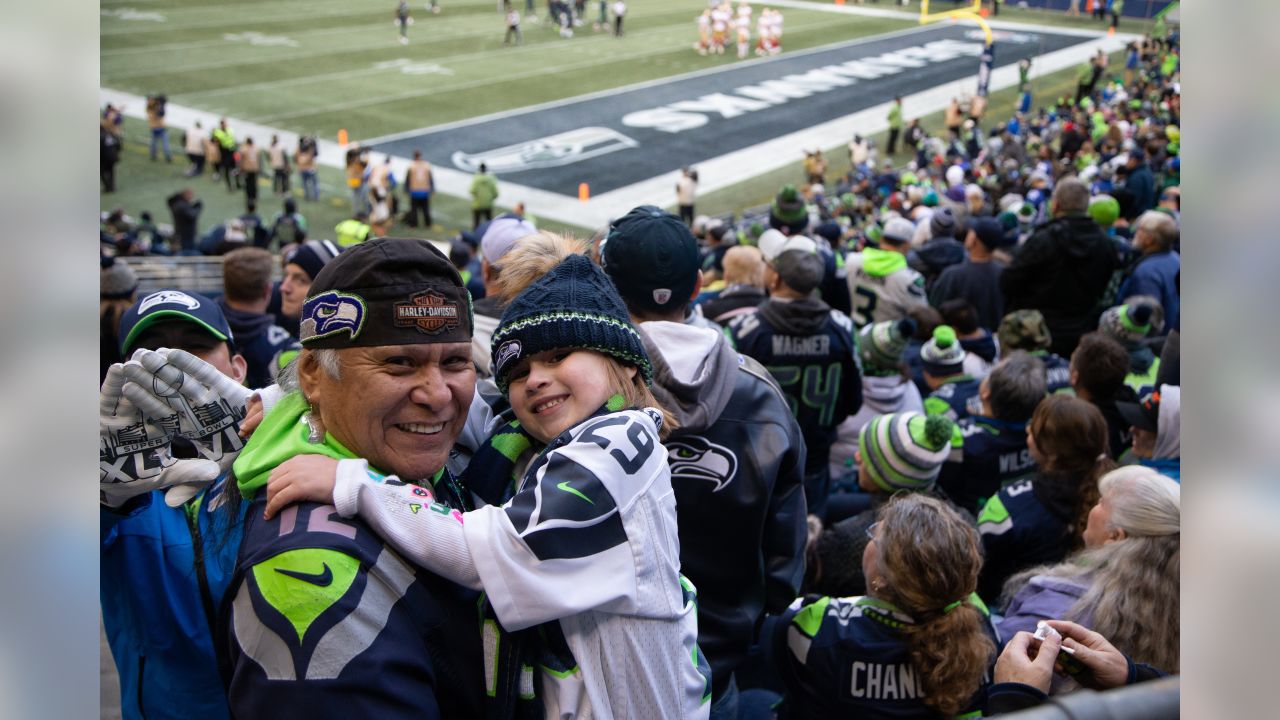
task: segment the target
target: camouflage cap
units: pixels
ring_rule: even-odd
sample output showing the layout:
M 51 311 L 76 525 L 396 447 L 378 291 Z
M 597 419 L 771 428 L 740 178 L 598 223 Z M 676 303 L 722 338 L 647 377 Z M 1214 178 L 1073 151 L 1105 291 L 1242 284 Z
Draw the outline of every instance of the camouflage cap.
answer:
M 1009 312 L 1002 320 L 997 332 L 1000 347 L 1005 351 L 1019 350 L 1032 351 L 1047 349 L 1051 343 L 1051 335 L 1041 311 L 1030 309 Z

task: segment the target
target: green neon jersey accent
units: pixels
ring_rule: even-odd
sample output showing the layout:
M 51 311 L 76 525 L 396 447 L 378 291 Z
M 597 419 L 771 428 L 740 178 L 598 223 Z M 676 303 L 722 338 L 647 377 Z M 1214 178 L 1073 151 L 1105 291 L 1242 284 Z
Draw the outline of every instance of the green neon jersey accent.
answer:
M 594 505 L 594 502 L 584 494 L 569 485 L 569 481 L 563 481 L 555 486 L 559 489 L 577 496 L 584 500 L 590 504 Z
M 509 461 L 516 462 L 522 454 L 531 447 L 531 441 L 527 436 L 521 433 L 502 433 L 494 436 L 491 443 L 492 447 L 499 452 Z
M 924 401 L 924 407 L 927 415 L 945 415 L 950 409 L 950 405 L 943 399 L 936 397 L 927 397 Z
M 577 666 L 564 671 L 558 671 L 550 668 L 542 664 L 542 669 L 549 674 L 560 679 L 564 679 L 579 673 L 579 667 Z
M 295 629 L 300 643 L 310 625 L 324 612 L 345 595 L 355 578 L 360 565 L 358 560 L 337 550 L 305 548 L 286 551 L 256 564 L 252 570 L 260 595 L 273 607 L 288 619 Z
M 997 524 L 1004 522 L 1010 518 L 1009 513 L 998 495 L 989 499 L 982 509 L 978 518 L 978 524 L 988 523 Z
M 813 638 L 817 634 L 830 601 L 830 597 L 822 597 L 818 601 L 803 608 L 793 617 L 793 623 L 809 637 Z

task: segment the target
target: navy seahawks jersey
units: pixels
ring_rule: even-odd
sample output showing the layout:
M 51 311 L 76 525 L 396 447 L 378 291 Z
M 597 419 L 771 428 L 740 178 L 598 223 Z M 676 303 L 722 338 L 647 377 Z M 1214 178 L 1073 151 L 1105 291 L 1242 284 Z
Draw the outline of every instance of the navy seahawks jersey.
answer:
M 1066 523 L 1052 513 L 1036 496 L 1033 478 L 1022 480 L 1002 489 L 985 504 L 978 518 L 978 529 L 983 543 L 985 559 L 979 582 L 979 593 L 989 602 L 997 599 L 1005 581 L 1016 572 L 1037 565 L 1061 561 L 1067 554 L 1069 547 Z
M 233 717 L 289 716 L 315 719 L 358 717 L 405 718 L 479 717 L 485 692 L 479 594 L 412 566 L 382 541 L 365 522 L 340 518 L 333 506 L 314 503 L 295 504 L 270 520 L 263 520 L 264 494 L 250 505 L 239 562 L 223 608 L 218 638 L 228 663 L 229 697 Z
M 955 422 L 969 416 L 978 396 L 980 381 L 965 374 L 948 380 L 927 395 L 924 401 L 925 413 L 931 415 L 941 415 Z
M 1043 351 L 1038 351 L 1031 354 L 1043 362 L 1046 370 L 1047 392 L 1053 394 L 1071 388 L 1070 378 L 1069 361 L 1058 355 Z
M 925 704 L 922 682 L 915 670 L 904 630 L 915 623 L 911 617 L 888 602 L 868 597 L 833 598 L 812 596 L 798 599 L 784 614 L 767 619 L 760 638 L 766 655 L 786 686 L 787 694 L 779 718 L 939 718 L 939 713 Z M 956 717 L 979 717 L 991 679 L 991 666 L 987 667 L 969 707 Z M 987 609 L 974 594 L 967 600 L 987 618 Z M 988 619 L 983 625 L 994 642 L 995 636 Z
M 973 416 L 960 421 L 949 458 L 943 465 L 937 483 L 958 507 L 976 514 L 986 501 L 1002 488 L 1034 472 L 1035 464 L 1027 447 L 1025 423 L 1010 423 L 983 416 Z
M 851 318 L 815 300 L 786 303 L 771 300 L 763 304 L 760 311 L 735 318 L 724 331 L 737 350 L 763 363 L 780 386 L 800 427 L 807 447 L 806 476 L 815 473 L 826 467 L 836 428 L 847 416 L 858 411 L 862 403 L 861 367 Z M 808 315 L 804 326 L 797 324 L 785 327 L 778 321 L 779 315 L 768 311 L 775 308 L 800 309 L 806 306 L 817 311 L 819 305 L 823 316 Z

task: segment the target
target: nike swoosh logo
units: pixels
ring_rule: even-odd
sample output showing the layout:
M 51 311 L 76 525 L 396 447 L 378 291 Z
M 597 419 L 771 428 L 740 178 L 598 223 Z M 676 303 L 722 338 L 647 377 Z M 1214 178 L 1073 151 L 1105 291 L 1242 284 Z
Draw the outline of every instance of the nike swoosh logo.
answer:
M 569 481 L 563 481 L 555 486 L 559 489 L 577 496 L 590 504 L 594 505 L 595 503 L 582 493 L 569 485 Z
M 307 573 L 279 568 L 275 568 L 275 572 L 321 587 L 329 586 L 333 580 L 333 574 L 327 563 L 323 563 L 323 572 L 319 573 Z

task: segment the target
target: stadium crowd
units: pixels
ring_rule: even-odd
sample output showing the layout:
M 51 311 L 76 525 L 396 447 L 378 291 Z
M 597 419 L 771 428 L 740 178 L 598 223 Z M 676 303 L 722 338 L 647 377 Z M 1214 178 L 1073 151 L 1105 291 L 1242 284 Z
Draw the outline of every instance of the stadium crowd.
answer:
M 639 206 L 584 241 L 540 231 L 518 212 L 482 218 L 444 254 L 426 242 L 364 232 L 353 242 L 309 239 L 301 222 L 283 239 L 276 223 L 224 252 L 224 291 L 218 299 L 175 288 L 139 295 L 134 271 L 111 256 L 139 243 L 140 229 L 104 224 L 100 465 L 103 615 L 128 717 L 362 716 L 411 717 L 935 717 L 1012 712 L 1080 688 L 1114 688 L 1179 672 L 1179 72 L 1177 33 L 1134 44 L 1125 75 L 984 128 L 980 112 L 932 138 L 914 121 L 901 129 L 916 159 L 897 169 L 863 136 L 850 142 L 851 170 L 828 181 L 825 162 L 806 164 L 804 184 L 783 187 L 768 208 L 736 220 L 695 217 L 691 225 L 655 206 Z M 181 192 L 174 203 L 198 215 L 199 201 Z

